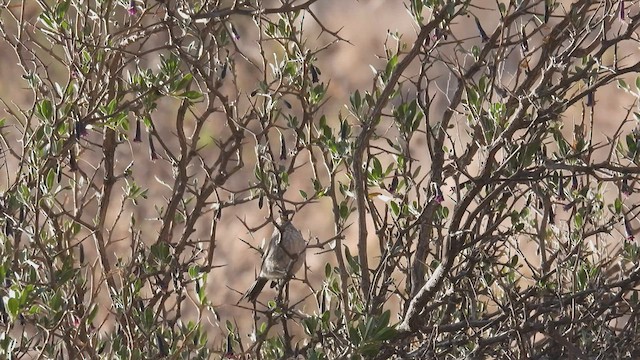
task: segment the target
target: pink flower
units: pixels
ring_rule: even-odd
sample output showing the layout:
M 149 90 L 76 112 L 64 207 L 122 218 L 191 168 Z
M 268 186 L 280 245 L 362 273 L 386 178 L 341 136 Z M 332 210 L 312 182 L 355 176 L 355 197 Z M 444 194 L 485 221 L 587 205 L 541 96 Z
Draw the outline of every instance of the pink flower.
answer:
M 438 204 L 442 204 L 440 203 L 444 202 L 444 197 L 440 187 L 435 184 L 433 184 L 434 192 L 434 201 Z
M 127 10 L 128 14 L 131 16 L 135 16 L 137 12 L 137 7 L 136 9 L 135 1 L 134 0 L 130 0 L 129 6 Z

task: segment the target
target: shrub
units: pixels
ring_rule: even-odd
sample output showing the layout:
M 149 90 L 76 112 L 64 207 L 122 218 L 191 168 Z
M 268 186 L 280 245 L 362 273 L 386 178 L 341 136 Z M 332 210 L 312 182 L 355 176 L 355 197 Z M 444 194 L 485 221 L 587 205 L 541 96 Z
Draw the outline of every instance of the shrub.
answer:
M 637 41 L 640 14 L 632 1 L 512 1 L 478 6 L 470 1 L 411 0 L 404 3 L 416 33 L 388 32 L 368 88 L 350 89 L 349 99 L 330 98 L 334 68 L 322 66 L 332 46 L 350 41 L 326 24 L 316 1 L 297 2 L 69 1 L 6 2 L 2 7 L 2 45 L 12 48 L 21 78 L 3 98 L 5 113 L 0 132 L 4 176 L 0 196 L 1 353 L 3 357 L 80 358 L 310 358 L 582 358 L 637 357 L 639 249 L 635 238 L 640 129 Z M 242 303 L 228 311 L 243 290 L 222 272 L 242 267 L 222 260 L 240 243 L 226 227 L 239 220 L 251 234 L 272 224 L 280 211 L 292 211 L 299 228 L 311 219 L 294 215 L 312 210 L 332 230 L 309 240 L 307 269 L 289 289 L 280 282 L 275 300 L 265 294 L 254 308 Z M 629 101 L 624 111 L 605 116 L 607 98 L 614 94 Z M 321 252 L 330 255 L 324 269 L 311 267 Z M 237 291 L 234 301 L 219 295 L 227 286 Z M 254 260 L 242 262 L 244 271 Z

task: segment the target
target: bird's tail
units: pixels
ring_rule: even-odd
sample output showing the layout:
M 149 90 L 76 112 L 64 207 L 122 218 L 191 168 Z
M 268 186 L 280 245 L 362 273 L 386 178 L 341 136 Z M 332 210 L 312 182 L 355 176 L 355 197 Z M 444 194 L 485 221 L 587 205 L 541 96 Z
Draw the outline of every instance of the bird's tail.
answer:
M 259 276 L 249 289 L 244 295 L 242 299 L 246 299 L 252 303 L 256 301 L 258 296 L 268 281 L 268 279 Z

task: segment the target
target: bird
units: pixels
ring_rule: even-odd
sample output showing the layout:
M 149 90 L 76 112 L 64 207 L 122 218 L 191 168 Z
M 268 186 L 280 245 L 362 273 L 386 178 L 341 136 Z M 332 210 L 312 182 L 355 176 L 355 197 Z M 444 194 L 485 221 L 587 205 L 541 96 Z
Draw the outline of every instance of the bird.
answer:
M 267 249 L 263 254 L 261 268 L 259 275 L 252 285 L 243 296 L 241 300 L 246 299 L 252 303 L 256 301 L 261 291 L 269 280 L 274 280 L 287 279 L 294 275 L 302 266 L 304 262 L 306 253 L 306 243 L 300 231 L 286 217 L 286 213 L 276 221 L 276 226 L 268 245 Z

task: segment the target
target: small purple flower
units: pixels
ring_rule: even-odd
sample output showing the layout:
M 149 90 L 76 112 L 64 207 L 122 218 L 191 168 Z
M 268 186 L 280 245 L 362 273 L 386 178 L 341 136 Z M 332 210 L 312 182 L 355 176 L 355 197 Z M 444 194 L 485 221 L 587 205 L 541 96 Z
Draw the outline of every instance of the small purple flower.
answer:
M 630 196 L 633 192 L 632 186 L 631 188 L 628 183 L 628 180 L 625 176 L 622 181 L 621 192 L 626 196 Z
M 135 0 L 130 0 L 128 9 L 127 10 L 128 14 L 131 16 L 135 16 L 137 13 L 137 9 L 135 4 Z
M 435 192 L 434 197 L 434 201 L 438 204 L 442 204 L 440 203 L 444 202 L 444 197 L 439 186 L 436 186 L 434 183 L 434 190 Z
M 589 92 L 586 97 L 586 106 L 591 107 L 593 107 L 595 104 L 595 99 L 594 92 L 596 91 L 591 91 L 593 92 Z
M 625 236 L 628 241 L 632 241 L 634 240 L 634 236 L 632 230 L 632 229 L 628 220 L 625 215 L 624 219 L 625 235 Z
M 447 40 L 448 35 L 445 29 L 443 29 L 436 27 L 434 30 L 433 40 L 436 41 L 442 38 L 442 39 Z

